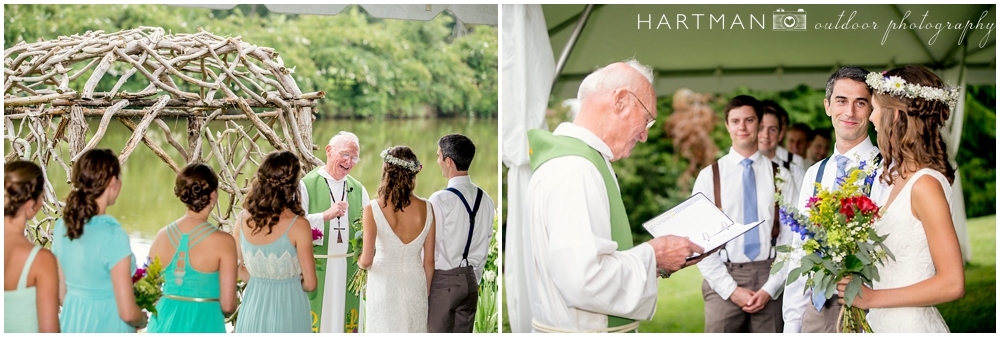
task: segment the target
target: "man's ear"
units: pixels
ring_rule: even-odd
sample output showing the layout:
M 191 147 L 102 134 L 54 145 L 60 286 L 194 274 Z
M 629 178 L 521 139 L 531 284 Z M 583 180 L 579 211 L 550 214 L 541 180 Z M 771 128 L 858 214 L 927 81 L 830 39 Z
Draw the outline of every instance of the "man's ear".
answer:
M 618 88 L 612 92 L 612 99 L 614 103 L 614 107 L 616 108 L 617 112 L 623 111 L 626 104 L 628 103 L 629 95 L 626 89 L 622 88 Z

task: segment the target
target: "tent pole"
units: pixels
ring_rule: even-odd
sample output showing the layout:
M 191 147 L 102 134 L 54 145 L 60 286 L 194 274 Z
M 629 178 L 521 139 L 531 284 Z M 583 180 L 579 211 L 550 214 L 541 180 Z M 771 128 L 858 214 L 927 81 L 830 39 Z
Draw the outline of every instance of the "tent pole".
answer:
M 560 74 L 565 66 L 572 51 L 581 34 L 581 33 L 589 18 L 594 6 L 593 4 L 588 4 L 584 9 L 576 25 L 559 58 L 556 66 L 556 70 L 554 75 L 553 86 L 554 87 Z

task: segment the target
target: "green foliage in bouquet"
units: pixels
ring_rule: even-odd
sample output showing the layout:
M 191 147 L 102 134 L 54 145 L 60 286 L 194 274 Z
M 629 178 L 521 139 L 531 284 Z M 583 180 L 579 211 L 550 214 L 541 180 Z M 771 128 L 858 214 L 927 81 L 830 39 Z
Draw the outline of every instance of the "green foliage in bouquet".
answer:
M 162 295 L 162 286 L 164 279 L 162 273 L 163 269 L 158 256 L 151 261 L 149 259 L 142 268 L 138 268 L 133 276 L 133 290 L 136 303 L 140 308 L 155 315 L 157 314 L 155 305 L 157 301 Z
M 350 225 L 355 234 L 354 237 L 349 240 L 353 256 L 352 257 L 352 263 L 357 264 L 363 248 L 363 228 L 362 219 L 360 217 Z M 355 294 L 357 296 L 364 298 L 364 292 L 367 282 L 367 277 L 368 271 L 364 269 L 358 268 L 348 284 L 348 290 Z
M 483 272 L 483 278 L 479 285 L 479 295 L 473 332 L 480 333 L 498 333 L 498 327 L 499 316 L 497 308 L 497 298 L 498 288 L 497 279 L 499 267 L 498 218 L 495 214 L 493 221 L 492 228 L 493 233 L 485 266 Z

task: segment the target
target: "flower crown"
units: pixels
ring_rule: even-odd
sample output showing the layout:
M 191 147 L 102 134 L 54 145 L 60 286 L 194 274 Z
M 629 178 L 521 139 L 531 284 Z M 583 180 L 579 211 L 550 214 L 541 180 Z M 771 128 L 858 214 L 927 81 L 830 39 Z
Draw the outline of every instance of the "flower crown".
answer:
M 954 108 L 958 100 L 959 92 L 958 87 L 950 86 L 939 88 L 924 86 L 918 84 L 908 83 L 899 76 L 884 76 L 885 72 L 880 73 L 876 72 L 870 72 L 866 78 L 866 82 L 874 91 L 896 96 L 906 97 L 912 99 L 921 98 L 927 100 L 936 100 L 947 104 L 950 108 Z
M 402 167 L 416 173 L 422 170 L 422 165 L 417 160 L 411 161 L 405 160 L 395 157 L 388 153 L 389 147 L 380 153 L 380 157 L 382 158 L 384 162 L 389 164 Z

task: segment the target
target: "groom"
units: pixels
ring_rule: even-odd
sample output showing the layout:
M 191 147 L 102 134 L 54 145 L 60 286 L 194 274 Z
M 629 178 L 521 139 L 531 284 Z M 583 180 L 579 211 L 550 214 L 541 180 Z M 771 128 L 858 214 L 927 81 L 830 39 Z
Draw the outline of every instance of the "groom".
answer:
M 438 139 L 437 162 L 448 181 L 448 188 L 434 193 L 428 200 L 432 203 L 436 223 L 435 246 L 435 269 L 429 294 L 428 333 L 456 332 L 471 333 L 476 313 L 479 284 L 489 251 L 495 207 L 493 199 L 471 181 L 468 171 L 475 154 L 475 146 L 469 138 L 460 134 L 450 134 Z
M 317 259 L 317 290 L 309 293 L 312 327 L 314 332 L 329 333 L 354 333 L 363 331 L 363 311 L 360 306 L 360 299 L 346 289 L 347 280 L 358 270 L 349 255 L 350 246 L 349 241 L 355 234 L 351 229 L 351 224 L 362 216 L 363 203 L 370 199 L 366 189 L 349 174 L 359 160 L 360 147 L 358 137 L 351 132 L 341 131 L 331 139 L 326 147 L 326 164 L 313 170 L 304 176 L 299 185 L 299 189 L 304 211 L 311 227 L 322 231 L 324 237 L 314 241 L 314 253 Z
M 815 183 L 820 183 L 825 190 L 835 188 L 835 180 L 844 175 L 847 169 L 859 166 L 858 160 L 870 160 L 878 155 L 879 151 L 868 137 L 869 119 L 872 112 L 871 98 L 872 94 L 870 87 L 866 83 L 866 77 L 869 71 L 861 67 L 848 66 L 838 70 L 828 79 L 824 104 L 826 113 L 830 118 L 835 131 L 835 143 L 833 155 L 816 163 L 806 171 L 801 189 L 798 195 L 797 206 L 801 212 L 805 212 L 808 199 L 816 193 Z M 798 280 L 788 285 L 783 304 L 784 333 L 808 332 L 831 333 L 836 332 L 836 322 L 841 306 L 835 293 L 828 301 L 822 294 L 813 294 L 812 290 L 805 287 L 805 278 L 801 276 Z M 883 205 L 881 196 L 888 193 L 889 187 L 882 184 L 876 174 L 876 184 L 872 185 L 870 198 L 879 206 Z M 793 240 L 793 246 L 800 247 L 802 243 L 797 235 Z M 785 272 L 789 271 L 795 266 L 786 266 Z

